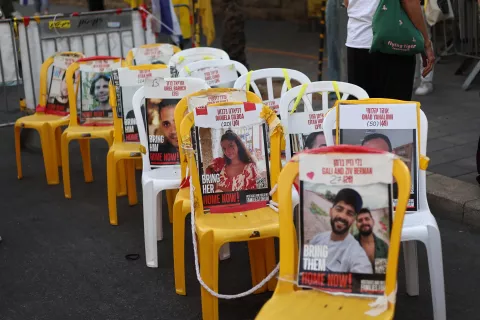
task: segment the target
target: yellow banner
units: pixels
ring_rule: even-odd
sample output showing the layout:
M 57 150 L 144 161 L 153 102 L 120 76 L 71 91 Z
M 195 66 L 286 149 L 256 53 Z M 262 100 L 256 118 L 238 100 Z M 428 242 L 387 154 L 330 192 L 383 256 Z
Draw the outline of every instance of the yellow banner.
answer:
M 55 29 L 53 28 L 62 29 L 68 29 L 71 27 L 71 23 L 70 20 L 53 20 L 49 21 L 49 29 Z

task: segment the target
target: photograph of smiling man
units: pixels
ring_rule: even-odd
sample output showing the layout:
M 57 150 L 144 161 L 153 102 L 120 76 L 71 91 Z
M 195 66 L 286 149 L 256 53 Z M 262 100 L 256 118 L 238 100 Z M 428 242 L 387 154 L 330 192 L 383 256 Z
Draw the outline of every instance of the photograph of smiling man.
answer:
M 301 181 L 301 219 L 302 231 L 300 232 L 301 256 L 299 267 L 299 285 L 319 288 L 331 291 L 338 291 L 359 294 L 377 293 L 384 284 L 390 229 L 390 214 L 388 185 L 378 184 L 362 186 L 340 186 L 317 184 Z
M 81 72 L 81 86 L 82 90 L 81 95 L 81 101 L 80 124 L 86 124 L 94 122 L 97 123 L 113 123 L 112 116 L 112 108 L 109 102 L 109 84 L 111 76 L 110 72 L 101 73 L 87 72 Z

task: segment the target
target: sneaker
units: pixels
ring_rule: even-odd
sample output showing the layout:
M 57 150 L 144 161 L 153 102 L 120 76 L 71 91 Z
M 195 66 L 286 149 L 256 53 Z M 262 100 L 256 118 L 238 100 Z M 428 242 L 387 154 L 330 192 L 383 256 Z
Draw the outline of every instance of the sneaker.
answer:
M 415 90 L 415 94 L 418 95 L 426 95 L 432 92 L 433 90 L 433 84 L 431 83 L 421 83 L 419 87 Z

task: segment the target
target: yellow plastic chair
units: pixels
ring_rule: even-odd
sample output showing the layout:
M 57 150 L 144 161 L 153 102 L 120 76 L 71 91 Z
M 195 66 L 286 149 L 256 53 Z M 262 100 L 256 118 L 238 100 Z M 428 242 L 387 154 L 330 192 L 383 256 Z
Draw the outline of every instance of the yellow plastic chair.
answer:
M 157 47 L 167 46 L 172 47 L 174 55 L 182 50 L 178 47 L 174 45 L 165 43 L 155 43 L 153 44 L 147 44 L 143 45 L 138 48 L 134 48 L 130 50 L 129 51 L 126 58 L 126 64 L 130 66 L 144 64 L 142 63 L 136 63 L 135 59 L 135 55 L 138 50 L 147 49 L 149 49 Z M 151 60 L 147 63 L 151 64 L 156 64 L 156 60 L 153 56 Z M 163 61 L 159 62 L 167 65 L 169 61 Z
M 40 100 L 36 110 L 35 114 L 23 117 L 17 120 L 14 127 L 15 145 L 17 169 L 17 173 L 18 179 L 23 179 L 23 173 L 21 161 L 20 135 L 22 129 L 33 129 L 39 132 L 47 181 L 48 185 L 54 185 L 59 184 L 59 178 L 58 167 L 61 166 L 60 139 L 62 127 L 67 126 L 69 122 L 68 113 L 51 112 L 47 108 L 48 90 L 48 75 L 49 69 L 57 59 L 62 59 L 67 56 L 74 61 L 83 58 L 83 54 L 79 52 L 62 52 L 51 56 L 42 64 L 40 74 Z
M 135 169 L 138 162 L 142 163 L 141 152 L 141 144 L 133 142 L 124 143 L 123 124 L 123 119 L 118 117 L 117 108 L 116 89 L 114 85 L 110 82 L 110 100 L 113 112 L 114 132 L 114 140 L 107 155 L 107 183 L 109 218 L 111 225 L 118 225 L 117 207 L 116 200 L 116 191 L 117 171 L 122 170 L 116 165 L 123 161 L 125 162 L 127 181 L 127 191 L 129 203 L 132 206 L 138 203 L 136 188 Z M 162 64 L 150 65 L 128 66 L 127 68 L 131 70 L 150 70 L 167 69 L 167 66 Z M 133 102 L 131 100 L 124 102 L 130 104 Z
M 177 295 L 186 295 L 185 272 L 185 220 L 191 209 L 190 192 L 187 176 L 187 158 L 183 149 L 179 147 L 179 152 L 181 164 L 181 172 L 182 186 L 178 191 L 174 200 L 173 211 L 169 209 L 169 213 L 173 212 L 173 229 L 174 263 L 175 286 Z M 211 89 L 203 90 L 188 96 L 179 101 L 175 109 L 175 120 L 177 132 L 181 132 L 180 124 L 188 112 L 188 98 L 196 96 L 208 95 L 238 91 L 237 89 L 211 88 Z M 252 263 L 252 281 L 254 285 L 264 279 L 267 273 L 260 265 L 258 273 Z M 261 98 L 251 92 L 246 92 L 246 101 L 254 103 L 262 103 Z
M 93 61 L 103 61 L 107 60 L 116 63 L 120 62 L 123 66 L 125 61 L 118 57 L 97 56 L 79 60 L 68 68 L 66 74 L 70 108 L 70 120 L 68 128 L 64 131 L 61 137 L 62 171 L 63 175 L 64 193 L 66 198 L 71 199 L 71 193 L 70 175 L 69 164 L 69 145 L 70 141 L 75 140 L 79 141 L 83 162 L 84 178 L 87 183 L 93 181 L 93 176 L 91 164 L 90 147 L 90 139 L 105 139 L 110 147 L 113 143 L 114 128 L 112 119 L 111 124 L 89 125 L 80 125 L 77 116 L 77 95 L 74 89 L 73 82 L 73 74 L 78 70 L 82 64 L 88 64 Z M 119 179 L 117 179 L 117 195 L 126 195 L 125 174 L 125 168 L 121 167 L 119 171 Z
M 295 282 L 297 269 L 296 245 L 295 230 L 291 213 L 292 200 L 291 189 L 298 175 L 299 170 L 298 157 L 294 157 L 283 169 L 280 175 L 278 186 L 278 191 L 280 215 L 280 262 L 279 281 L 273 296 L 263 307 L 257 316 L 256 320 L 266 319 L 270 320 L 293 319 L 311 320 L 322 319 L 348 320 L 357 319 L 393 319 L 395 304 L 389 301 L 386 311 L 375 317 L 364 314 L 373 308 L 369 305 L 376 299 L 333 295 L 315 290 L 296 290 Z M 403 161 L 397 158 L 393 163 L 393 174 L 398 184 L 399 196 L 393 222 L 389 244 L 385 291 L 386 299 L 392 301 L 388 297 L 396 294 L 396 283 L 399 251 L 402 226 L 410 191 L 411 180 L 409 170 Z M 324 147 L 314 151 L 320 153 L 337 153 L 341 152 L 355 153 L 355 149 L 365 151 L 365 147 L 339 146 L 333 147 Z
M 279 224 L 278 213 L 268 206 L 253 210 L 232 213 L 204 214 L 201 189 L 195 157 L 193 151 L 187 151 L 188 165 L 194 189 L 195 209 L 194 217 L 196 222 L 195 228 L 198 241 L 199 253 L 200 274 L 205 284 L 214 291 L 218 293 L 218 253 L 223 244 L 234 242 L 248 241 L 258 244 L 254 251 L 254 256 L 250 250 L 251 264 L 255 265 L 263 256 L 267 263 L 272 262 L 268 260 L 274 257 L 274 247 L 269 250 L 265 250 L 268 238 L 273 243 L 273 237 L 279 237 Z M 270 127 L 270 182 L 272 187 L 276 185 L 281 167 L 280 156 L 280 148 L 283 131 L 277 116 L 269 107 L 263 106 L 261 116 Z M 203 319 L 218 319 L 218 299 L 212 295 L 202 286 L 201 290 Z M 183 147 L 191 149 L 191 130 L 194 125 L 194 117 L 192 111 L 183 120 L 181 124 L 181 136 Z M 236 103 L 229 102 L 209 105 L 208 108 L 235 104 L 242 105 L 241 101 Z M 274 270 L 276 264 L 274 260 L 269 272 Z M 254 231 L 258 232 L 259 237 L 251 237 Z M 273 201 L 277 202 L 277 194 L 273 193 Z M 267 251 L 271 254 L 266 255 Z

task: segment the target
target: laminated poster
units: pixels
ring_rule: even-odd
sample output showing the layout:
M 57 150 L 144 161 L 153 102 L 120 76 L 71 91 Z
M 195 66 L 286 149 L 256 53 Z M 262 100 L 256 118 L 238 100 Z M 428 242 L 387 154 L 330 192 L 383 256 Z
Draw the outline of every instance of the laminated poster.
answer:
M 173 46 L 168 44 L 159 44 L 161 45 L 149 46 L 143 47 L 135 49 L 134 57 L 135 65 L 150 64 L 163 64 L 168 65 L 169 61 L 174 54 Z
M 296 112 L 288 115 L 288 127 L 290 143 L 291 156 L 308 149 L 315 149 L 321 147 L 326 146 L 326 140 L 323 131 L 324 111 L 318 111 L 310 112 L 304 111 L 306 112 Z
M 299 265 L 297 282 L 299 286 L 350 295 L 384 295 L 386 272 L 392 218 L 391 183 L 393 154 L 340 154 L 299 154 L 300 200 Z
M 266 124 L 260 115 L 263 105 L 251 103 L 247 103 L 205 108 L 206 109 L 196 108 L 194 113 L 195 123 L 197 160 L 204 208 L 213 212 L 221 212 L 227 207 L 243 205 L 243 209 L 248 210 L 264 206 L 270 199 L 269 156 L 267 150 L 266 137 Z
M 46 109 L 46 113 L 61 115 L 67 115 L 69 112 L 69 108 L 68 91 L 66 81 L 66 71 L 70 65 L 82 57 L 81 55 L 73 53 L 70 54 L 64 53 L 55 56 L 52 66 L 52 70 L 50 79 L 50 83 L 48 88 Z M 78 70 L 74 75 L 74 86 L 77 88 L 79 76 Z
M 147 79 L 154 77 L 165 77 L 169 76 L 169 68 L 148 70 L 132 70 L 128 68 L 120 68 L 112 72 L 112 80 L 116 89 L 117 111 L 117 116 L 123 119 L 123 142 L 140 142 L 139 138 L 137 125 L 133 109 L 132 100 L 134 95 L 138 89 L 144 85 Z M 145 113 L 143 106 L 142 113 Z M 142 104 L 144 107 L 144 100 Z
M 234 82 L 238 79 L 238 75 L 234 64 L 229 65 L 214 67 L 208 67 L 193 71 L 190 72 L 189 75 L 191 77 L 203 79 L 210 87 L 214 88 L 223 85 L 230 85 L 233 87 Z
M 338 110 L 340 113 L 339 121 L 340 137 L 340 144 L 361 145 L 393 153 L 401 158 L 406 164 L 410 170 L 412 184 L 410 198 L 407 207 L 407 211 L 418 211 L 418 147 L 417 116 L 417 105 L 414 103 L 406 104 L 381 104 L 369 105 L 365 104 L 353 105 L 340 105 Z M 395 206 L 397 201 L 397 185 L 394 181 L 393 188 L 393 200 Z
M 181 99 L 187 95 L 204 89 L 203 84 L 196 79 L 191 80 L 187 78 L 166 78 L 153 76 L 146 79 L 144 88 L 146 109 L 145 118 L 146 128 L 148 139 L 148 145 L 150 161 L 151 166 L 155 167 L 169 165 L 180 165 L 179 152 L 179 138 L 176 129 L 174 113 L 176 106 Z
M 121 67 L 121 60 L 96 60 L 80 65 L 81 89 L 81 105 L 79 114 L 80 124 L 83 125 L 112 125 L 113 123 L 112 112 L 109 97 L 109 83 L 111 79 L 111 72 Z

